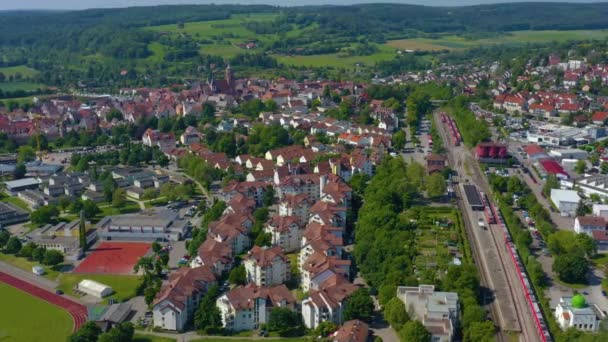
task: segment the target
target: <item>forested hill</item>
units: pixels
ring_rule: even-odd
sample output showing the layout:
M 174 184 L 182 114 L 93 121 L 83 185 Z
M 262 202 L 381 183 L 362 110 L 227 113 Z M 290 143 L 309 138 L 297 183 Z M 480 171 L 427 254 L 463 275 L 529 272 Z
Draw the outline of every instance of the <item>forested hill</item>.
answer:
M 232 14 L 270 12 L 285 13 L 287 21 L 294 24 L 317 22 L 322 31 L 341 31 L 345 33 L 361 35 L 387 35 L 402 34 L 412 30 L 430 33 L 439 32 L 473 32 L 490 31 L 591 29 L 608 28 L 608 3 L 584 4 L 562 3 L 515 3 L 511 4 L 484 5 L 461 7 L 433 7 L 397 4 L 366 4 L 347 6 L 313 6 L 286 8 L 258 5 L 252 6 L 230 5 L 199 5 L 138 7 L 115 9 L 99 9 L 64 12 L 32 12 L 14 11 L 0 12 L 0 45 L 19 45 L 49 39 L 55 44 L 66 45 L 65 40 L 71 39 L 90 28 L 101 27 L 122 30 L 135 27 L 223 19 L 229 18 Z

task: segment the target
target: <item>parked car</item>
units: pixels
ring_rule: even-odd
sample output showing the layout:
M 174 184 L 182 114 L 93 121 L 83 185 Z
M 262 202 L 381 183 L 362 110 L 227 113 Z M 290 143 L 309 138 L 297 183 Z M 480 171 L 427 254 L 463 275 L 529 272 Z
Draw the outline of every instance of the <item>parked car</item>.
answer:
M 63 295 L 65 293 L 61 290 L 59 289 L 55 291 L 55 294 L 59 295 Z

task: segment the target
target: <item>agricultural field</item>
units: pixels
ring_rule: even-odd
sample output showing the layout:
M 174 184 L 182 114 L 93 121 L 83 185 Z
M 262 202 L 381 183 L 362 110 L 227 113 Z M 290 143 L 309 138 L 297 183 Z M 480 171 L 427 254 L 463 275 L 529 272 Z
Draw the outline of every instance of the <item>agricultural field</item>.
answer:
M 447 50 L 459 50 L 473 47 L 483 45 L 504 44 L 509 45 L 517 45 L 529 43 L 545 43 L 554 41 L 561 42 L 576 40 L 608 39 L 608 30 L 582 30 L 560 31 L 550 30 L 548 31 L 513 31 L 497 37 L 480 39 L 467 39 L 461 36 L 447 35 L 437 39 L 423 38 L 417 38 L 387 41 L 386 45 L 399 49 L 406 50 L 432 51 Z
M 135 291 L 141 280 L 139 276 L 117 275 L 82 274 L 69 274 L 65 273 L 58 276 L 59 285 L 57 289 L 61 289 L 65 293 L 75 297 L 79 297 L 79 295 L 73 292 L 74 286 L 84 279 L 88 279 L 96 281 L 109 286 L 116 292 L 108 298 L 113 298 L 119 301 L 126 300 L 135 296 L 136 295 Z
M 19 66 L 7 67 L 0 67 L 0 73 L 4 74 L 7 77 L 13 76 L 17 74 L 19 74 L 24 77 L 30 77 L 34 76 L 39 72 L 36 70 L 23 65 Z
M 0 84 L 0 90 L 7 91 L 17 91 L 21 90 L 26 91 L 36 90 L 41 88 L 45 88 L 45 85 L 36 83 L 26 82 L 3 82 L 1 83 Z
M 378 45 L 378 51 L 372 55 L 364 56 L 348 56 L 343 53 L 339 53 L 319 55 L 294 56 L 274 55 L 280 63 L 293 66 L 318 67 L 353 67 L 359 64 L 370 66 L 382 61 L 394 59 L 396 55 L 396 49 L 393 47 L 385 45 Z
M 53 305 L 31 296 L 6 284 L 0 283 L 0 298 L 2 298 L 2 307 L 6 309 L 0 311 L 0 340 L 8 342 L 16 341 L 32 341 L 63 342 L 68 337 L 72 330 L 73 322 L 69 314 L 65 311 Z

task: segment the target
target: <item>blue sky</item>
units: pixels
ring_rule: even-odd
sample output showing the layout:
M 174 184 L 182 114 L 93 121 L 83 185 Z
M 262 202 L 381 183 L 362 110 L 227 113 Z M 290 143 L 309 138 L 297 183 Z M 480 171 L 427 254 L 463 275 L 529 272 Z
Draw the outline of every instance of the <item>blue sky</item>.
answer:
M 405 3 L 443 6 L 448 5 L 458 6 L 459 5 L 471 5 L 483 3 L 491 3 L 522 2 L 519 0 L 411 0 L 379 0 L 375 1 L 363 0 L 15 0 L 0 0 L 0 10 L 29 9 L 79 9 L 109 7 L 118 7 L 139 6 L 165 4 L 201 4 L 210 3 L 221 4 L 230 3 L 253 4 L 267 4 L 287 6 L 302 5 L 337 4 L 345 4 L 379 2 Z M 608 0 L 537 0 L 535 1 L 584 3 L 593 2 L 607 2 Z

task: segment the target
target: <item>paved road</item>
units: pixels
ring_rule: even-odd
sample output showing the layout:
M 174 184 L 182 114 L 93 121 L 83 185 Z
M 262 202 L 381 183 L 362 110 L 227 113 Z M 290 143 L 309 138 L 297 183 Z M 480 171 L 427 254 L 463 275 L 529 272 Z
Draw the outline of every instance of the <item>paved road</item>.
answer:
M 463 214 L 468 237 L 471 241 L 471 245 L 480 273 L 481 285 L 490 289 L 493 293 L 493 300 L 489 305 L 492 316 L 502 332 L 516 331 L 521 333 L 520 338 L 524 341 L 535 341 L 539 339 L 534 327 L 532 314 L 529 310 L 525 301 L 524 291 L 518 281 L 518 275 L 500 236 L 496 236 L 500 231 L 497 226 L 491 226 L 486 230 L 480 230 L 477 226 L 477 221 L 483 213 L 473 211 L 463 202 L 463 192 L 459 190 L 459 205 Z M 448 154 L 448 159 L 452 168 L 457 171 L 460 180 L 467 180 L 476 185 L 481 192 L 489 193 L 489 187 L 470 151 L 465 146 L 452 146 L 444 126 L 441 122 L 438 111 L 433 115 L 438 129 L 442 137 Z M 501 340 L 506 338 L 505 334 L 500 334 L 496 337 Z

